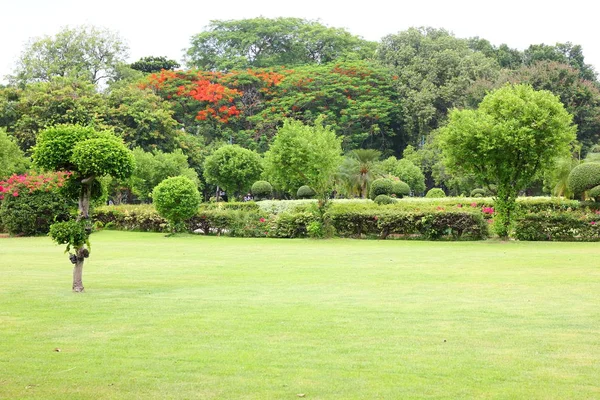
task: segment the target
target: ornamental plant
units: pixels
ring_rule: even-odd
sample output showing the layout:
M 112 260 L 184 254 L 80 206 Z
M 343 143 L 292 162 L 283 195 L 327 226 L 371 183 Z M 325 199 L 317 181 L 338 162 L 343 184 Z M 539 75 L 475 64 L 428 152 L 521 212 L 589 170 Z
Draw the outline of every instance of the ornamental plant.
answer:
M 134 159 L 131 151 L 126 148 L 122 140 L 109 131 L 98 131 L 91 127 L 86 127 L 79 125 L 58 125 L 44 130 L 38 135 L 33 154 L 34 163 L 41 168 L 53 171 L 70 171 L 71 173 L 64 185 L 69 187 L 68 193 L 78 202 L 78 212 L 77 221 L 80 225 L 72 224 L 63 224 L 55 229 L 50 228 L 50 235 L 58 244 L 65 244 L 64 239 L 70 237 L 79 237 L 80 227 L 84 226 L 84 231 L 87 236 L 91 231 L 91 224 L 89 223 L 90 205 L 94 195 L 102 192 L 94 189 L 100 187 L 98 179 L 103 176 L 112 176 L 119 179 L 124 179 L 130 176 L 134 167 Z M 72 288 L 74 292 L 83 292 L 82 274 L 84 259 L 89 256 L 89 245 L 87 240 L 67 243 L 67 252 L 74 248 L 74 253 L 70 254 L 70 261 L 74 264 Z M 56 236 L 58 232 L 62 233 Z
M 446 195 L 442 188 L 431 188 L 427 193 L 425 197 L 428 198 L 441 198 L 446 197 Z
M 195 183 L 190 179 L 184 176 L 178 176 L 165 179 L 158 185 L 154 189 L 152 195 L 154 204 L 160 216 L 168 220 L 172 233 L 180 232 L 185 229 L 185 221 L 196 214 L 201 200 L 201 196 Z

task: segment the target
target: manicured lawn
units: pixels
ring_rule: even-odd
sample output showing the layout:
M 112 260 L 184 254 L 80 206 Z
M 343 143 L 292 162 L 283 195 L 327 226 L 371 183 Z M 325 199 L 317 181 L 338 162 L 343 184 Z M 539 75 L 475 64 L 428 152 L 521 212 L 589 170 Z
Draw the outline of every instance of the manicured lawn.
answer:
M 434 242 L 395 241 L 242 239 L 189 236 L 166 238 L 162 234 L 107 232 L 92 235 L 92 254 L 84 269 L 85 294 L 71 294 L 70 264 L 61 249 L 46 238 L 0 238 L 0 398 L 79 399 L 294 399 L 303 393 L 307 399 L 403 399 L 412 398 L 485 399 L 600 399 L 600 245 L 596 243 Z

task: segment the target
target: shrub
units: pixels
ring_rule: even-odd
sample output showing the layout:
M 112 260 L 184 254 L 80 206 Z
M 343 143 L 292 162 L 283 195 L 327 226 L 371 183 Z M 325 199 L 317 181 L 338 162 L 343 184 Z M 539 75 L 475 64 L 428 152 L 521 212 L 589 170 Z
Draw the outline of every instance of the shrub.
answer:
M 484 197 L 486 194 L 485 190 L 480 188 L 476 188 L 471 191 L 470 196 L 475 198 Z
M 375 203 L 379 205 L 383 205 L 392 204 L 396 202 L 396 200 L 389 196 L 384 194 L 379 194 L 381 195 L 376 196 L 374 200 Z
M 48 233 L 51 224 L 57 221 L 69 220 L 69 203 L 60 190 L 68 175 L 64 173 L 36 175 L 14 175 L 5 181 L 0 181 L 0 201 L 3 197 L 0 207 L 0 219 L 5 230 L 9 233 L 15 235 L 35 235 Z
M 49 235 L 57 244 L 67 244 L 66 251 L 70 251 L 71 247 L 77 249 L 87 243 L 89 234 L 84 221 L 70 220 L 71 221 L 58 222 L 51 225 Z
M 387 195 L 389 196 L 392 192 L 392 180 L 385 178 L 381 178 L 374 180 L 371 184 L 369 196 L 373 200 L 380 195 Z
M 297 197 L 300 199 L 309 199 L 313 198 L 317 194 L 316 193 L 313 189 L 306 185 L 300 187 L 297 191 Z
M 440 188 L 431 188 L 427 193 L 425 197 L 430 198 L 441 198 L 446 197 L 446 195 L 444 191 Z
M 568 178 L 568 185 L 570 189 L 576 196 L 599 185 L 600 185 L 600 163 L 590 162 L 592 163 L 587 163 L 581 164 L 572 169 Z
M 406 196 L 410 195 L 410 189 L 409 185 L 405 182 L 401 181 L 395 181 L 393 182 L 392 183 L 392 187 L 391 194 L 396 196 L 398 198 L 402 198 Z
M 272 197 L 273 187 L 269 182 L 265 181 L 256 181 L 251 188 L 251 192 L 253 196 L 257 199 L 266 199 Z
M 588 193 L 589 197 L 595 199 L 596 202 L 600 202 L 600 185 L 598 185 L 589 190 Z
M 183 222 L 196 214 L 201 198 L 196 185 L 191 179 L 183 176 L 178 176 L 165 179 L 153 189 L 153 199 L 156 209 L 161 216 L 168 220 L 173 231 L 179 231 L 183 229 Z
M 600 241 L 600 215 L 593 213 L 584 214 L 577 212 L 555 212 L 549 211 L 536 214 L 528 214 L 517 219 L 515 226 L 515 238 L 519 240 L 532 241 Z

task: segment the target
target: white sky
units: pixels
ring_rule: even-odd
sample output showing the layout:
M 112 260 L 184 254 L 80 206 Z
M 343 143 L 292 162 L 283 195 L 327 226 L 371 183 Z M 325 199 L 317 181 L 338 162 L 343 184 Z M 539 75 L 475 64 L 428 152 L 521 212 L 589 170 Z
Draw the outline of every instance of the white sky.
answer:
M 345 28 L 350 32 L 369 40 L 378 40 L 385 35 L 399 32 L 413 26 L 429 26 L 448 29 L 458 37 L 480 36 L 497 45 L 504 43 L 521 50 L 531 44 L 565 42 L 582 45 L 586 60 L 600 72 L 600 52 L 598 20 L 600 2 L 579 0 L 563 1 L 497 0 L 493 2 L 482 0 L 420 0 L 398 1 L 369 0 L 365 1 L 290 0 L 177 0 L 173 1 L 105 0 L 98 1 L 76 0 L 0 0 L 0 79 L 13 70 L 15 62 L 29 38 L 57 33 L 62 27 L 86 24 L 107 28 L 117 32 L 129 45 L 130 61 L 135 61 L 144 56 L 165 56 L 181 61 L 184 48 L 189 47 L 189 38 L 215 19 L 239 19 L 257 17 L 295 17 L 319 20 L 326 25 Z

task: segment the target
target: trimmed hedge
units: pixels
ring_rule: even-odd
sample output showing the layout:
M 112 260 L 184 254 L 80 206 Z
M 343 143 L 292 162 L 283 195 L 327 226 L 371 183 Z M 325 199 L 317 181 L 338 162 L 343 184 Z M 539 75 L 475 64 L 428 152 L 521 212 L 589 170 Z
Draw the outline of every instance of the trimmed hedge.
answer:
M 387 195 L 389 196 L 392 192 L 392 181 L 387 178 L 380 178 L 375 180 L 371 183 L 369 195 L 370 199 L 374 200 L 377 196 L 382 195 Z
M 446 195 L 442 188 L 432 188 L 427 192 L 425 197 L 428 198 L 442 198 L 446 197 Z
M 545 212 L 537 214 L 528 214 L 518 219 L 515 228 L 515 236 L 518 240 L 531 241 L 600 241 L 600 214 L 595 213 L 586 215 L 578 213 L 569 213 Z

